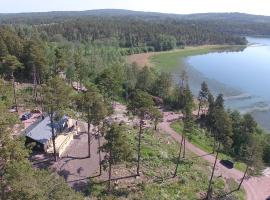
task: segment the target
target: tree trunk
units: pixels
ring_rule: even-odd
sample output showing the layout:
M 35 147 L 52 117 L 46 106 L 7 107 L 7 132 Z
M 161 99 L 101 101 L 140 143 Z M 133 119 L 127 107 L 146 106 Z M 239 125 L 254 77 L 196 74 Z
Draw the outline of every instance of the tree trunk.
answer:
M 154 122 L 155 126 L 154 124 L 154 130 L 156 131 L 157 130 L 157 126 L 158 122 L 156 121 Z
M 214 139 L 213 152 L 211 153 L 214 153 L 216 148 L 216 133 L 214 131 Z
M 173 177 L 176 177 L 179 164 L 181 156 L 182 147 L 183 143 L 183 136 L 181 140 L 180 148 L 177 160 L 175 171 L 173 175 Z
M 100 132 L 98 129 L 98 146 L 99 160 L 99 175 L 103 174 L 102 173 L 102 168 L 101 161 L 102 163 L 101 154 L 100 146 L 101 148 L 100 139 Z
M 138 148 L 137 152 L 138 150 L 137 154 L 138 152 L 137 165 L 137 176 L 140 176 L 140 166 L 141 152 L 141 139 L 142 131 L 143 121 L 142 118 L 140 121 L 140 125 L 138 137 Z
M 125 100 L 128 101 L 129 94 L 128 93 L 128 86 L 126 82 L 125 87 Z
M 90 159 L 91 155 L 91 137 L 90 128 L 91 124 L 90 126 L 90 122 L 89 120 L 87 124 L 88 124 L 87 132 L 88 136 L 88 156 Z
M 215 170 L 218 157 L 220 148 L 220 143 L 219 143 L 215 159 L 214 165 L 213 167 L 211 176 L 209 182 L 208 189 L 207 193 L 206 200 L 209 200 L 210 198 L 210 194 L 212 190 L 212 181 L 214 174 Z
M 237 189 L 239 191 L 245 178 L 248 171 L 249 167 L 250 166 L 246 165 L 246 169 L 240 183 Z
M 53 151 L 55 163 L 57 160 L 56 145 L 55 142 L 55 132 L 53 124 L 53 112 L 51 112 L 50 117 L 51 125 L 52 135 L 53 147 Z
M 108 175 L 109 173 L 108 187 L 108 191 L 110 194 L 111 190 L 111 167 L 112 163 L 111 165 L 111 160 L 112 152 L 110 148 L 109 155 L 109 170 Z
M 183 136 L 182 136 L 184 144 L 183 142 L 184 149 L 183 147 L 183 158 L 185 158 L 186 150 L 186 138 Z
M 199 118 L 200 116 L 201 105 L 201 101 L 199 101 L 199 105 L 197 117 Z
M 13 71 L 11 75 L 12 77 L 12 81 L 13 89 L 14 101 L 16 112 L 18 112 L 18 108 L 17 101 L 16 93 L 15 78 L 13 73 Z
M 34 95 L 32 96 L 34 96 L 36 107 L 37 105 L 37 74 L 35 64 L 33 67 L 33 77 L 34 91 Z

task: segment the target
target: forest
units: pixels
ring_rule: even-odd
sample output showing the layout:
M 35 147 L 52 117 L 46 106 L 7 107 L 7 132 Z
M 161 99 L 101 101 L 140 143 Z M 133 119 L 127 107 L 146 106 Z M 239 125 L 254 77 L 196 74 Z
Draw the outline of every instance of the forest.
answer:
M 242 115 L 238 112 L 227 110 L 224 105 L 223 95 L 213 96 L 206 83 L 202 83 L 200 94 L 192 94 L 188 84 L 187 74 L 183 71 L 180 78 L 182 82 L 175 84 L 170 73 L 160 73 L 153 68 L 145 67 L 141 68 L 136 63 L 127 64 L 122 56 L 135 53 L 154 51 L 165 51 L 190 45 L 207 45 L 216 44 L 245 45 L 247 41 L 243 36 L 233 36 L 222 31 L 213 30 L 211 22 L 208 27 L 198 22 L 180 21 L 168 19 L 167 23 L 137 19 L 124 19 L 120 17 L 95 17 L 79 19 L 69 19 L 56 23 L 28 25 L 16 24 L 1 25 L 0 30 L 0 131 L 1 199 L 68 199 L 83 199 L 83 195 L 103 199 L 107 198 L 115 199 L 124 192 L 111 185 L 111 172 L 112 166 L 124 163 L 136 163 L 136 172 L 135 176 L 139 176 L 145 166 L 159 170 L 154 166 L 160 167 L 167 164 L 174 178 L 182 174 L 182 170 L 189 170 L 188 166 L 199 167 L 191 161 L 186 159 L 186 142 L 198 127 L 203 130 L 215 141 L 214 152 L 218 154 L 222 152 L 245 164 L 248 173 L 255 174 L 266 165 L 270 163 L 270 139 L 257 124 L 250 114 Z M 74 116 L 79 112 L 88 125 L 103 126 L 101 131 L 104 137 L 105 143 L 98 149 L 106 155 L 101 163 L 104 169 L 109 171 L 109 180 L 105 190 L 99 188 L 91 182 L 83 193 L 76 192 L 69 187 L 62 178 L 54 174 L 48 169 L 39 169 L 33 168 L 29 159 L 31 148 L 25 146 L 23 137 L 11 137 L 12 127 L 17 121 L 18 116 L 8 110 L 12 108 L 17 109 L 21 107 L 30 108 L 40 107 L 48 113 L 52 124 L 55 119 L 55 113 L 61 114 L 64 112 Z M 153 148 L 167 148 L 168 154 L 172 152 L 171 147 L 162 142 L 164 138 L 155 138 L 156 132 L 150 132 L 143 129 L 145 121 L 151 121 L 154 125 L 154 131 L 162 120 L 162 113 L 158 108 L 161 103 L 165 110 L 183 113 L 183 135 L 178 155 L 178 150 L 173 149 L 176 156 L 170 155 L 164 160 L 158 161 L 163 155 L 155 156 Z M 137 116 L 139 120 L 139 126 L 134 129 L 114 123 L 106 124 L 105 118 L 111 114 L 115 101 L 126 105 L 128 112 L 132 117 Z M 212 190 L 212 177 L 207 191 L 208 180 L 207 175 L 201 175 L 204 185 L 198 189 L 206 191 L 208 200 L 210 195 L 219 196 L 224 190 Z M 172 190 L 171 185 L 176 188 L 197 177 L 189 177 L 188 180 L 181 179 L 173 181 L 167 190 Z M 146 183 L 139 183 L 137 187 L 146 192 L 137 198 L 146 198 L 150 191 Z M 73 81 L 88 88 L 86 92 L 79 92 L 72 89 Z M 27 92 L 16 89 L 17 83 L 27 83 L 32 85 Z M 88 140 L 91 140 L 90 128 L 88 128 Z M 57 160 L 56 152 L 54 147 L 53 159 Z M 153 183 L 153 187 L 160 191 L 159 186 Z M 194 117 L 193 110 L 199 112 Z M 152 141 L 157 141 L 157 146 L 153 145 Z M 157 163 L 152 163 L 152 156 Z M 204 109 L 208 112 L 200 114 Z M 128 192 L 135 194 L 137 190 Z M 89 158 L 91 148 L 89 143 Z M 27 184 L 27 180 L 34 184 Z M 172 141 L 172 146 L 177 146 Z
M 183 47 L 187 45 L 232 44 L 245 45 L 247 42 L 243 36 L 250 33 L 239 32 L 236 28 L 240 29 L 237 23 L 237 27 L 227 22 L 210 20 L 206 21 L 185 17 L 180 18 L 175 16 L 160 14 L 156 14 L 126 11 L 120 11 L 100 10 L 102 11 L 68 12 L 60 12 L 33 14 L 19 14 L 15 15 L 9 14 L 2 16 L 2 25 L 13 25 L 18 31 L 24 34 L 30 31 L 29 29 L 35 29 L 41 33 L 41 37 L 49 41 L 58 41 L 63 39 L 74 42 L 77 41 L 85 43 L 90 42 L 96 42 L 109 43 L 124 48 L 133 48 L 134 52 L 160 51 L 169 50 L 178 47 Z M 259 27 L 265 28 L 265 25 L 255 24 L 259 26 L 255 29 L 259 31 Z M 125 54 L 132 54 L 129 49 Z

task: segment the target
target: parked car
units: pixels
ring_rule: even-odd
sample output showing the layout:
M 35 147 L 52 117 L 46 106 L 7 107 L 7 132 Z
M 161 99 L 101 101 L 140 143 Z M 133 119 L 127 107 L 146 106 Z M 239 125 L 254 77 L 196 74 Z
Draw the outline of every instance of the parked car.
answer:
M 32 117 L 32 113 L 28 112 L 27 112 L 23 114 L 21 118 L 21 120 L 27 120 L 31 118 Z
M 230 169 L 232 169 L 234 167 L 234 163 L 232 161 L 228 160 L 221 160 L 220 163 L 224 166 Z

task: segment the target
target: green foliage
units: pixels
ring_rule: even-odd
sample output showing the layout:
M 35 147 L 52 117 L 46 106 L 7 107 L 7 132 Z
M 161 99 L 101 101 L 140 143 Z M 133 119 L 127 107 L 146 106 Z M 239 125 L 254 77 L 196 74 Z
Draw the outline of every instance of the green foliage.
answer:
M 264 134 L 266 135 L 262 138 L 264 142 L 263 143 L 263 158 L 264 162 L 268 164 L 269 166 L 270 162 L 270 138 L 269 134 Z
M 170 90 L 172 89 L 173 83 L 172 79 L 171 74 L 163 72 L 159 74 L 153 87 L 153 92 L 155 95 L 164 99 L 168 98 L 170 94 Z
M 4 68 L 0 70 L 7 74 L 13 76 L 14 71 L 18 69 L 23 67 L 21 63 L 19 61 L 16 56 L 10 55 L 8 55 L 2 58 L 2 67 Z
M 51 172 L 44 170 L 34 169 L 28 159 L 29 155 L 29 150 L 25 148 L 25 141 L 23 137 L 18 137 L 12 138 L 10 133 L 13 126 L 18 121 L 17 115 L 8 112 L 5 104 L 0 101 L 0 141 L 1 145 L 0 152 L 1 167 L 0 174 L 1 180 L 0 184 L 1 190 L 1 199 L 9 199 L 32 200 L 36 200 L 55 199 L 59 200 L 70 199 L 74 199 L 79 200 L 84 198 L 80 194 L 75 192 L 67 185 L 63 179 Z
M 156 50 L 164 50 L 169 49 L 177 45 L 181 47 L 185 45 L 220 44 L 246 44 L 246 38 L 232 35 L 229 24 L 224 29 L 224 22 L 219 21 L 212 23 L 206 20 L 187 20 L 171 17 L 157 16 L 155 17 L 142 14 L 134 15 L 132 12 L 132 17 L 126 14 L 122 15 L 117 14 L 114 16 L 110 14 L 109 15 L 95 14 L 87 16 L 89 14 L 84 14 L 81 16 L 74 16 L 68 14 L 67 16 L 59 16 L 52 19 L 51 16 L 45 16 L 35 19 L 22 20 L 32 24 L 48 24 L 45 26 L 38 26 L 38 30 L 47 36 L 51 41 L 60 42 L 70 41 L 91 42 L 96 41 L 107 44 L 108 42 L 115 45 L 126 48 L 132 48 L 133 51 L 139 51 L 135 48 L 140 48 L 155 46 Z M 242 33 L 239 35 L 247 35 L 246 33 Z M 235 27 L 234 30 L 238 30 L 240 29 Z M 238 24 L 239 26 L 243 26 L 242 24 Z M 255 33 L 254 35 L 259 35 Z
M 177 42 L 175 37 L 173 36 L 161 34 L 157 36 L 156 40 L 153 44 L 154 47 L 156 51 L 165 51 L 173 49 L 176 47 L 176 42 Z
M 132 96 L 128 105 L 128 110 L 130 110 L 134 115 L 138 115 L 141 119 L 143 119 L 148 115 L 150 117 L 155 109 L 154 104 L 152 97 L 149 94 L 145 92 L 140 90 L 136 90 L 132 95 Z
M 208 166 L 207 162 L 200 158 L 193 159 L 192 161 L 187 159 L 180 164 L 177 178 L 173 179 L 167 179 L 173 174 L 170 174 L 174 171 L 177 154 L 179 148 L 179 144 L 165 134 L 151 131 L 144 131 L 142 143 L 142 155 L 141 172 L 143 176 L 138 181 L 130 179 L 125 180 L 123 186 L 120 180 L 117 185 L 109 196 L 110 199 L 147 199 L 151 200 L 156 199 L 156 200 L 163 199 L 161 200 L 172 199 L 198 199 L 200 193 L 207 190 L 208 178 L 210 171 L 207 170 Z M 90 186 L 91 198 L 103 199 L 107 197 L 106 188 L 106 184 L 96 184 L 93 181 Z M 127 142 L 136 152 L 136 140 L 137 130 L 131 129 L 127 135 Z M 224 191 L 224 188 L 228 187 L 227 183 L 222 179 L 217 179 L 214 183 L 216 192 Z M 132 181 L 132 188 L 127 187 L 126 182 Z M 187 151 L 188 157 L 195 156 Z M 114 170 L 117 170 L 118 166 L 116 165 Z M 243 196 L 243 191 L 240 192 Z M 238 195 L 238 192 L 234 193 Z
M 155 76 L 154 70 L 146 66 L 141 70 L 139 71 L 137 79 L 137 83 L 136 87 L 141 90 L 143 90 L 149 92 L 151 91 L 154 83 L 156 79 L 156 74 Z
M 111 164 L 116 164 L 122 161 L 126 161 L 130 160 L 132 152 L 130 148 L 128 141 L 127 143 L 126 129 L 122 126 L 115 123 L 114 123 L 108 127 L 108 130 L 105 136 L 106 142 L 101 148 L 102 153 L 103 152 L 110 153 L 109 158 L 105 158 L 103 162 L 103 166 L 105 167 L 107 166 L 107 162 L 111 162 Z
M 154 128 L 156 131 L 158 123 L 163 121 L 163 113 L 156 108 L 154 109 L 153 110 L 151 115 L 153 116 L 151 116 L 153 121 L 154 121 L 154 126 L 155 124 Z
M 29 74 L 33 73 L 31 74 L 35 73 L 34 76 L 37 80 L 38 83 L 41 83 L 46 77 L 47 79 L 48 71 L 48 65 L 46 56 L 45 51 L 45 47 L 44 43 L 40 40 L 36 39 L 33 39 L 26 43 L 24 52 L 25 56 L 24 55 L 25 65 L 24 76 L 27 77 L 32 76 Z
M 201 108 L 205 107 L 206 106 L 207 106 L 209 94 L 211 92 L 209 91 L 207 83 L 204 81 L 201 85 L 201 89 L 200 89 L 198 97 L 199 105 L 198 113 L 200 113 Z
M 71 90 L 62 79 L 56 76 L 57 77 L 52 78 L 43 86 L 42 91 L 43 101 L 43 105 L 45 109 L 48 113 L 52 114 L 55 112 L 62 112 L 65 108 L 69 106 L 69 96 L 71 92 Z
M 13 94 L 12 91 L 12 87 L 10 83 L 5 81 L 2 79 L 0 79 L 0 105 L 2 104 L 8 108 L 10 108 L 11 107 L 13 102 L 12 101 Z
M 214 143 L 214 139 L 211 135 L 211 132 L 208 132 L 207 130 L 196 127 L 196 125 L 194 125 L 193 129 L 191 133 L 192 134 L 188 134 L 188 138 L 190 142 L 199 148 L 203 150 L 208 153 L 212 153 L 213 151 Z M 235 168 L 243 172 L 245 171 L 246 165 L 241 159 L 232 155 L 227 152 L 223 152 L 223 151 L 219 153 L 219 159 L 227 159 L 235 161 Z M 179 121 L 178 121 L 171 123 L 171 126 L 174 130 L 180 134 L 184 133 L 183 132 L 183 128 L 184 128 L 183 122 Z
M 5 178 L 9 187 L 13 190 L 7 193 L 8 199 L 33 200 L 44 200 L 49 199 L 62 200 L 66 199 L 71 200 L 82 200 L 83 196 L 75 192 L 65 183 L 64 179 L 45 170 L 41 170 L 33 169 L 29 162 L 16 162 L 12 161 L 8 166 L 6 171 Z
M 76 100 L 77 106 L 79 111 L 80 110 L 83 114 L 84 112 L 84 118 L 87 122 L 92 124 L 97 125 L 105 118 L 108 113 L 108 107 L 107 103 L 94 85 L 88 85 L 87 87 L 87 91 L 78 94 Z
M 97 77 L 95 82 L 98 86 L 103 95 L 110 99 L 111 100 L 115 100 L 117 96 L 120 96 L 122 89 L 121 85 L 123 76 L 122 75 L 122 68 L 121 68 L 117 66 L 113 66 L 115 67 L 105 69 L 101 74 Z
M 180 85 L 175 87 L 172 94 L 167 100 L 167 104 L 176 110 L 181 110 L 185 116 L 186 113 L 191 113 L 194 106 L 193 96 L 188 84 L 185 85 L 181 84 Z

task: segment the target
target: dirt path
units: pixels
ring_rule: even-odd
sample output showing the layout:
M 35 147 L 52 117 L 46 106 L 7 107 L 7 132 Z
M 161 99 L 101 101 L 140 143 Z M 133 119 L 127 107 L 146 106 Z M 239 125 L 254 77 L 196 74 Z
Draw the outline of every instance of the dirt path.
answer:
M 253 177 L 248 179 L 244 181 L 243 186 L 246 192 L 246 199 L 249 200 L 264 200 L 268 197 L 270 196 L 270 177 L 263 176 L 261 177 Z M 174 119 L 176 119 L 180 116 L 172 113 L 164 112 L 164 120 L 163 122 L 159 124 L 159 128 L 163 130 L 164 132 L 168 134 L 173 138 L 180 143 L 181 141 L 181 136 L 170 127 L 170 122 Z M 217 168 L 216 169 L 219 174 L 226 178 L 232 178 L 238 182 L 240 181 L 244 174 L 240 171 L 235 169 L 229 169 L 225 167 L 218 162 L 217 164 Z M 210 155 L 195 146 L 188 142 L 186 144 L 187 149 L 188 149 L 197 155 L 200 156 L 212 164 L 213 164 L 215 159 L 214 155 L 210 154 Z

